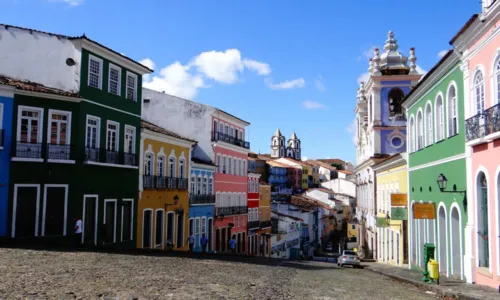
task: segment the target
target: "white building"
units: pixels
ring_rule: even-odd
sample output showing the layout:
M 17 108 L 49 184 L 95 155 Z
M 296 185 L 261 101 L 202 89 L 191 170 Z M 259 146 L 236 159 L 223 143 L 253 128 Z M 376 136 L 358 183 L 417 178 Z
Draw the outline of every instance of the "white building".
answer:
M 272 216 L 273 222 L 277 222 L 277 227 L 276 229 L 277 233 L 274 233 L 271 238 L 271 257 L 276 258 L 289 259 L 294 257 L 294 251 L 297 259 L 300 248 L 300 243 L 301 231 L 303 226 L 304 220 L 300 218 L 292 216 L 279 212 L 273 211 Z
M 332 191 L 336 194 L 344 194 L 349 196 L 353 198 L 356 198 L 356 183 L 353 182 L 349 180 L 341 178 L 337 178 L 329 181 L 323 182 L 322 181 L 321 186 Z

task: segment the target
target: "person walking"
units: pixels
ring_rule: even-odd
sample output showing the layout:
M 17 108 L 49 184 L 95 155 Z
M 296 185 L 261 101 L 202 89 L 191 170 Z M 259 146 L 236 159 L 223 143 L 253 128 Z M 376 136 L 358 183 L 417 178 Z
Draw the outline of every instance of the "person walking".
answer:
M 207 247 L 208 243 L 208 239 L 205 234 L 202 234 L 201 243 L 202 250 L 202 254 L 206 254 Z
M 194 246 L 195 240 L 195 238 L 193 232 L 191 232 L 189 238 L 188 236 L 189 252 L 192 253 L 193 253 Z
M 82 241 L 82 228 L 83 224 L 81 218 L 78 216 L 77 216 L 74 230 L 75 238 L 75 247 L 79 247 L 81 245 Z
M 237 252 L 236 251 L 236 238 L 234 234 L 229 242 L 229 245 L 232 252 L 233 253 Z

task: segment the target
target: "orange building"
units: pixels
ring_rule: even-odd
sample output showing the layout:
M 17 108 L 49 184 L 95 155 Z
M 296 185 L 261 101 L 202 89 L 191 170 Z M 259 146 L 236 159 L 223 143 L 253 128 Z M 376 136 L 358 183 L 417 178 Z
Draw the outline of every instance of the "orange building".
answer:
M 259 209 L 260 227 L 257 233 L 259 245 L 258 254 L 261 255 L 262 247 L 264 250 L 263 256 L 270 257 L 271 239 L 270 241 L 271 231 L 271 186 L 266 183 L 261 181 L 259 189 Z M 259 246 L 263 244 L 263 247 Z

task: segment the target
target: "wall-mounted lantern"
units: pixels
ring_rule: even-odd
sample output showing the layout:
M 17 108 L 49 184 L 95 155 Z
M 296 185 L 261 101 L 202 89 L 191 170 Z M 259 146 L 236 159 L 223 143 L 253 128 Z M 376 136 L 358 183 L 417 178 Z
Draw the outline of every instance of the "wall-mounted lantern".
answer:
M 457 193 L 462 194 L 464 195 L 463 202 L 464 210 L 467 211 L 467 201 L 466 190 L 457 190 L 457 187 L 455 183 L 453 186 L 453 190 L 449 191 L 446 191 L 446 189 L 448 181 L 446 177 L 442 172 L 438 177 L 437 180 L 438 185 L 441 192 L 444 193 Z

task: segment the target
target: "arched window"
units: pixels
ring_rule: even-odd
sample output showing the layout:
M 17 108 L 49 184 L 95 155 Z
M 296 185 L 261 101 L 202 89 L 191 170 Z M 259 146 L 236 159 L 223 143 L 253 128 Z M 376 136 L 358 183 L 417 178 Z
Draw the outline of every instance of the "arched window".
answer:
M 495 69 L 495 73 L 494 77 L 495 77 L 496 84 L 493 88 L 497 90 L 494 92 L 496 103 L 500 103 L 500 57 L 499 57 L 496 63 Z
M 489 234 L 490 230 L 489 225 L 489 214 L 488 191 L 488 182 L 486 177 L 484 173 L 480 172 L 477 178 L 476 184 L 477 202 L 476 206 L 477 208 L 477 219 L 478 224 L 477 228 L 478 232 L 478 259 L 479 267 L 489 268 L 490 264 L 489 245 Z
M 409 139 L 408 143 L 410 148 L 409 151 L 410 153 L 415 151 L 415 124 L 414 117 L 412 116 L 410 117 L 408 139 Z
M 157 176 L 161 177 L 165 177 L 165 156 L 163 155 L 158 155 L 157 168 Z
M 444 137 L 444 111 L 443 100 L 440 94 L 436 99 L 435 115 L 436 131 L 436 141 L 441 141 Z
M 202 184 L 202 179 L 201 175 L 198 175 L 197 180 L 197 194 L 203 194 L 205 193 L 204 186 Z
M 397 115 L 402 114 L 402 101 L 404 97 L 404 93 L 401 89 L 397 88 L 392 88 L 394 89 L 391 89 L 388 96 L 389 100 L 389 112 L 391 117 Z
M 422 113 L 420 110 L 417 114 L 416 131 L 417 131 L 416 135 L 417 141 L 417 149 L 415 150 L 419 150 L 423 148 L 424 137 L 423 136 L 423 118 Z
M 154 175 L 154 157 L 152 153 L 146 153 L 145 157 L 144 168 L 144 175 L 146 176 L 150 176 Z
M 170 158 L 169 156 L 168 168 L 168 172 L 169 172 L 168 176 L 171 177 L 176 177 L 176 167 L 175 169 L 176 158 L 171 156 Z
M 196 179 L 195 175 L 193 175 L 191 176 L 190 189 L 190 193 L 194 195 L 196 194 Z
M 213 194 L 213 177 L 210 177 L 208 181 L 208 190 L 207 194 Z
M 484 111 L 485 107 L 484 80 L 483 75 L 481 71 L 478 71 L 475 76 L 474 79 L 474 93 L 476 108 L 476 114 L 482 114 Z
M 202 188 L 203 190 L 203 194 L 210 194 L 209 190 L 208 189 L 208 179 L 206 175 L 203 178 L 203 184 Z
M 458 120 L 457 101 L 456 90 L 454 85 L 451 85 L 448 91 L 448 112 L 447 110 L 448 116 L 448 136 L 450 137 L 456 135 L 458 132 Z
M 432 144 L 433 142 L 433 127 L 434 127 L 432 115 L 432 107 L 430 103 L 428 103 L 425 110 L 425 120 L 426 134 L 425 132 L 426 140 L 426 146 L 428 146 Z
M 181 178 L 185 178 L 185 160 L 181 158 L 179 161 L 179 177 Z

